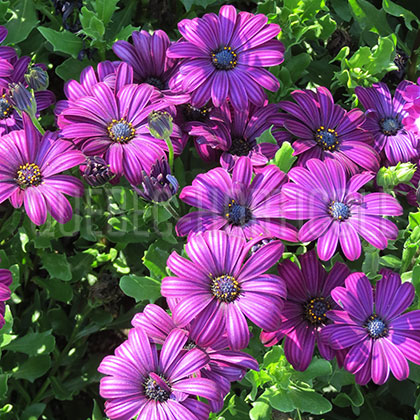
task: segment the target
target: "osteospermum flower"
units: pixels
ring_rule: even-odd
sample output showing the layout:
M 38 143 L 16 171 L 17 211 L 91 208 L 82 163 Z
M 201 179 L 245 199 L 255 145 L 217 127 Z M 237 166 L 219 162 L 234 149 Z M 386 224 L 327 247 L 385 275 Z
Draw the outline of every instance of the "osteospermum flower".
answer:
M 282 187 L 287 181 L 287 176 L 274 165 L 270 165 L 266 167 L 252 179 L 253 174 L 251 161 L 246 157 L 241 157 L 237 162 L 231 175 L 224 168 L 215 168 L 204 174 L 197 175 L 191 186 L 184 187 L 179 198 L 191 206 L 197 207 L 203 210 L 189 213 L 181 218 L 176 225 L 176 231 L 179 236 L 210 230 L 223 230 L 230 234 L 238 235 L 244 238 L 250 239 L 260 236 L 269 236 L 295 242 L 297 241 L 297 232 L 295 228 L 281 219 L 281 205 L 284 199 L 280 192 Z
M 222 107 L 211 112 L 211 115 L 207 122 L 201 124 L 197 123 L 192 126 L 189 131 L 190 135 L 196 138 L 196 143 L 221 152 L 220 162 L 221 166 L 231 171 L 235 163 L 241 156 L 248 156 L 256 170 L 263 168 L 273 156 L 274 157 L 279 145 L 267 142 L 257 143 L 257 139 L 264 131 L 268 130 L 271 126 L 269 119 L 277 114 L 277 110 L 275 105 L 269 105 L 266 101 L 263 107 L 257 107 L 251 104 L 250 106 L 236 111 L 228 102 Z
M 374 147 L 392 166 L 400 162 L 407 162 L 419 156 L 417 149 L 418 145 L 418 141 L 414 133 L 407 129 L 404 124 L 403 119 L 407 116 L 407 112 L 403 109 L 406 102 L 402 95 L 402 91 L 411 83 L 404 81 L 398 85 L 393 98 L 387 85 L 383 83 L 378 83 L 369 88 L 360 87 L 356 87 L 355 91 L 360 101 L 366 110 L 366 121 L 364 126 L 374 137 Z
M 158 89 L 165 97 L 167 101 L 173 104 L 182 104 L 189 101 L 189 94 L 176 93 L 170 90 L 168 86 L 168 82 L 177 69 L 177 60 L 169 58 L 167 54 L 167 50 L 171 44 L 168 36 L 163 30 L 158 30 L 151 34 L 145 30 L 133 32 L 132 37 L 133 45 L 126 41 L 120 40 L 114 43 L 113 48 L 114 53 L 123 61 L 131 65 L 134 71 L 134 81 L 137 83 L 147 83 Z
M 23 114 L 24 130 L 14 131 L 2 137 L 0 144 L 0 203 L 8 199 L 15 208 L 21 207 L 24 203 L 25 210 L 32 222 L 38 225 L 45 223 L 48 211 L 59 223 L 67 223 L 72 218 L 72 207 L 63 194 L 80 197 L 83 193 L 83 185 L 81 181 L 72 176 L 60 174 L 64 171 L 82 163 L 85 159 L 82 153 L 76 150 L 70 142 L 62 140 L 57 140 L 57 135 L 48 132 L 42 137 L 35 128 L 27 115 Z
M 149 132 L 148 123 L 148 115 L 153 111 L 158 111 L 167 108 L 167 103 L 163 102 L 152 86 L 147 84 L 138 85 L 134 84 L 126 84 L 126 77 L 119 77 L 121 72 L 128 74 L 124 68 L 129 66 L 123 62 L 117 70 L 115 89 L 113 90 L 104 82 L 97 83 L 92 88 L 92 96 L 79 98 L 75 103 L 70 103 L 67 109 L 64 109 L 57 119 L 63 137 L 74 141 L 86 155 L 91 156 L 97 155 L 103 157 L 110 166 L 110 170 L 117 176 L 125 176 L 131 184 L 137 185 L 141 180 L 142 169 L 148 173 L 155 161 L 163 157 L 167 146 L 164 140 L 154 138 Z M 171 140 L 176 154 L 181 153 L 183 146 L 180 139 L 181 135 L 179 128 L 174 124 Z
M 413 301 L 415 294 L 413 285 L 408 282 L 402 284 L 399 275 L 388 270 L 380 270 L 384 277 L 378 281 L 374 293 L 368 278 L 362 273 L 352 273 L 345 281 L 345 287 L 336 287 L 331 294 L 333 299 L 343 310 L 331 310 L 326 316 L 335 323 L 325 326 L 321 333 L 334 349 L 347 351 L 344 361 L 344 367 L 355 375 L 356 382 L 365 386 L 371 379 L 376 383 L 380 385 L 386 382 L 391 371 L 397 380 L 405 380 L 409 374 L 408 360 L 420 365 L 420 337 L 418 333 L 420 326 L 420 310 L 404 313 Z
M 169 334 L 160 352 L 141 328 L 135 328 L 129 331 L 128 339 L 115 350 L 115 355 L 105 357 L 98 368 L 99 372 L 109 375 L 100 380 L 100 393 L 102 397 L 107 399 L 105 406 L 105 413 L 111 419 L 130 420 L 135 416 L 138 420 L 165 419 L 189 420 L 193 418 L 200 420 L 207 420 L 209 415 L 209 409 L 207 405 L 195 398 L 199 396 L 211 400 L 219 398 L 219 390 L 217 385 L 212 381 L 206 378 L 189 377 L 207 364 L 209 359 L 205 353 L 197 348 L 192 349 L 187 352 L 183 351 L 188 339 L 188 332 L 176 328 Z
M 374 174 L 369 172 L 355 175 L 347 181 L 344 169 L 337 161 L 331 160 L 323 161 L 312 159 L 307 162 L 307 168 L 298 167 L 290 169 L 288 176 L 294 182 L 282 186 L 282 192 L 289 200 L 282 206 L 282 213 L 283 217 L 295 220 L 303 220 L 310 219 L 300 229 L 298 236 L 302 242 L 317 240 L 317 249 L 319 257 L 323 260 L 328 260 L 334 255 L 339 241 L 346 258 L 353 260 L 359 258 L 361 251 L 361 244 L 359 235 L 376 248 L 385 249 L 389 239 L 396 239 L 398 232 L 396 225 L 382 216 L 397 216 L 402 214 L 402 208 L 396 199 L 389 194 L 381 193 L 374 193 L 363 195 L 358 192 L 361 187 L 374 178 Z
M 170 82 L 170 88 L 180 88 L 186 92 L 191 93 L 191 103 L 197 107 L 203 107 L 211 98 L 214 106 L 219 107 L 229 98 L 236 109 L 242 109 L 246 107 L 249 101 L 257 105 L 262 105 L 266 97 L 263 88 L 273 91 L 279 89 L 279 82 L 272 74 L 262 67 L 275 66 L 281 64 L 284 58 L 284 47 L 282 43 L 274 39 L 280 32 L 280 27 L 275 24 L 267 24 L 267 17 L 262 14 L 254 15 L 244 11 L 238 14 L 233 6 L 227 5 L 220 8 L 219 15 L 205 14 L 202 18 L 184 19 L 178 24 L 178 28 L 183 38 L 178 42 L 170 46 L 167 52 L 168 57 L 185 59 L 179 64 L 178 72 Z
M 12 282 L 12 275 L 10 270 L 4 269 L 0 269 L 0 330 L 4 326 L 5 322 L 4 316 L 5 312 L 5 302 L 10 299 L 11 295 L 10 286 Z
M 220 393 L 220 399 L 209 401 L 212 412 L 220 411 L 223 406 L 223 399 L 230 390 L 230 382 L 238 381 L 242 379 L 248 369 L 259 370 L 257 361 L 251 356 L 245 353 L 227 349 L 228 344 L 225 336 L 220 336 L 218 330 L 209 330 L 210 334 L 203 334 L 203 326 L 200 322 L 194 321 L 184 327 L 188 334 L 188 340 L 184 348 L 184 352 L 194 348 L 198 348 L 206 353 L 209 358 L 209 363 L 195 374 L 212 380 L 219 385 Z M 131 322 L 134 327 L 141 327 L 152 341 L 161 344 L 165 341 L 168 336 L 177 326 L 169 315 L 160 307 L 153 304 L 149 304 L 144 308 L 143 312 L 136 314 Z
M 408 83 L 401 92 L 402 97 L 406 102 L 404 105 L 403 110 L 405 114 L 402 123 L 406 130 L 410 131 L 418 136 L 420 133 L 420 77 L 417 81 L 417 84 L 412 83 Z
M 328 321 L 326 312 L 337 307 L 331 297 L 331 291 L 336 287 L 344 284 L 344 279 L 351 273 L 346 264 L 336 263 L 328 274 L 319 261 L 314 250 L 299 257 L 301 269 L 295 264 L 289 260 L 284 261 L 278 266 L 279 275 L 286 283 L 288 295 L 284 305 L 281 328 L 274 332 L 262 332 L 261 337 L 262 342 L 268 346 L 274 345 L 284 338 L 284 351 L 287 359 L 296 370 L 305 371 L 310 364 L 316 343 L 322 357 L 328 360 L 332 359 L 335 353 L 321 337 L 320 332 Z
M 334 104 L 334 100 L 329 90 L 324 87 L 318 87 L 315 92 L 308 90 L 297 90 L 291 93 L 296 102 L 283 101 L 279 103 L 280 108 L 287 112 L 287 114 L 281 114 L 269 120 L 276 126 L 286 128 L 296 139 L 293 143 L 294 155 L 298 156 L 297 165 L 304 166 L 309 159 L 314 158 L 323 160 L 332 159 L 339 161 L 345 168 L 348 173 L 355 174 L 362 169 L 375 171 L 379 169 L 378 155 L 371 146 L 372 140 L 371 134 L 363 129 L 362 125 L 365 119 L 363 112 L 357 108 L 347 112 L 340 105 Z
M 249 254 L 250 247 L 244 239 L 219 231 L 210 231 L 192 237 L 185 247 L 189 260 L 181 257 L 174 251 L 166 263 L 175 276 L 163 278 L 161 294 L 169 299 L 179 299 L 179 303 L 173 309 L 173 319 L 178 326 L 185 326 L 197 317 L 197 321 L 203 325 L 203 334 L 206 329 L 212 329 L 221 335 L 226 333 L 229 346 L 233 350 L 239 350 L 247 346 L 250 338 L 246 317 L 266 331 L 276 331 L 279 327 L 280 313 L 286 293 L 284 282 L 277 276 L 265 273 L 280 257 L 284 248 L 280 241 L 274 241 L 262 247 L 245 261 Z

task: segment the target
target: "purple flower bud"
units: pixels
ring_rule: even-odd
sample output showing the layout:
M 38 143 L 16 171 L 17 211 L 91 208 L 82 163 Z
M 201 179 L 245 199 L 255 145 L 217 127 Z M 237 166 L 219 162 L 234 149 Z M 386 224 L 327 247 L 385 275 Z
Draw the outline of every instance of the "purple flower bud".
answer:
M 41 67 L 36 65 L 28 68 L 28 69 L 24 77 L 27 84 L 35 91 L 42 91 L 47 89 L 49 84 L 49 78 L 48 73 Z
M 29 113 L 30 114 L 36 114 L 36 103 L 33 99 L 32 95 L 25 87 L 22 83 L 12 83 L 9 85 L 10 93 L 10 101 L 12 105 L 20 111 Z
M 114 175 L 111 171 L 108 164 L 105 161 L 105 160 L 97 156 L 87 157 L 86 162 L 86 166 L 83 175 L 83 177 L 88 184 L 93 187 L 97 186 L 101 186 L 108 182 Z
M 148 124 L 149 130 L 153 137 L 158 139 L 162 139 L 169 138 L 173 131 L 172 116 L 168 112 L 164 111 L 154 111 L 148 115 Z

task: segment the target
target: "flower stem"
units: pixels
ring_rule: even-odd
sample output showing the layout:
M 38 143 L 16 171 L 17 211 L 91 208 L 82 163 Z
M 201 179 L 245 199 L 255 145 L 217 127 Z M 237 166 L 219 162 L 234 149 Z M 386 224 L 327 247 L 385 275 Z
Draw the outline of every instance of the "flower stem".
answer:
M 173 173 L 174 152 L 174 150 L 172 142 L 169 136 L 165 137 L 164 138 L 164 139 L 167 145 L 169 153 L 169 157 L 168 159 L 170 168 L 172 173 Z
M 176 219 L 180 219 L 178 218 L 180 217 L 177 211 L 172 205 L 170 202 L 171 201 L 167 201 L 163 203 L 163 205 L 168 212 Z
M 46 134 L 45 133 L 45 132 L 44 128 L 43 128 L 38 120 L 35 116 L 30 115 L 32 121 L 34 125 L 38 130 L 41 134 L 42 135 Z

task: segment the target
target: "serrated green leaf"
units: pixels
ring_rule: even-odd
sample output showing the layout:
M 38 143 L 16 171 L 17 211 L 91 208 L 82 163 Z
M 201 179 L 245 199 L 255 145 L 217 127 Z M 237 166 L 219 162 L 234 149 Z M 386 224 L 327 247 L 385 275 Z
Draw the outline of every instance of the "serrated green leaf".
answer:
M 97 13 L 98 17 L 103 23 L 106 26 L 110 21 L 112 16 L 116 10 L 118 10 L 117 4 L 120 0 L 96 0 L 95 3 L 95 9 Z
M 273 136 L 271 132 L 271 128 L 266 130 L 258 137 L 256 139 L 257 144 L 265 143 L 276 144 L 277 144 L 277 142 L 275 138 Z
M 389 14 L 393 16 L 403 18 L 406 26 L 410 31 L 413 30 L 412 22 L 420 23 L 418 19 L 415 14 L 390 0 L 383 0 L 382 5 L 383 9 Z
M 5 43 L 8 44 L 15 44 L 25 40 L 33 29 L 37 26 L 38 22 L 37 14 L 34 2 L 33 0 L 20 0 L 13 3 L 13 9 L 8 9 L 12 11 L 12 16 L 4 25 L 8 30 L 8 34 Z
M 70 281 L 72 278 L 72 273 L 70 265 L 67 260 L 66 254 L 50 253 L 44 253 L 41 257 L 43 268 L 47 270 L 51 277 L 65 281 Z
M 206 8 L 211 4 L 216 2 L 218 0 L 181 0 L 181 2 L 184 6 L 188 13 L 193 5 L 199 6 L 205 9 Z
M 71 56 L 76 59 L 81 49 L 83 49 L 83 44 L 82 39 L 78 37 L 74 34 L 68 31 L 64 31 L 60 32 L 44 26 L 37 27 L 37 29 L 47 41 L 51 43 L 55 51 L 65 53 Z
M 79 15 L 80 21 L 83 28 L 83 32 L 94 40 L 101 40 L 105 32 L 105 26 L 103 22 L 97 17 L 95 13 L 87 8 L 88 7 L 83 6 Z

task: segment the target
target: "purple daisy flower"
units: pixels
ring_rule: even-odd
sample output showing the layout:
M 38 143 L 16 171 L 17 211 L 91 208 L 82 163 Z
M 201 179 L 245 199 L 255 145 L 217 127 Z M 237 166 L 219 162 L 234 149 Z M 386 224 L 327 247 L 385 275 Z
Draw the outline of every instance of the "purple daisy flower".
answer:
M 170 255 L 167 264 L 176 277 L 167 277 L 162 280 L 162 295 L 171 299 L 180 299 L 173 311 L 173 320 L 179 326 L 185 326 L 196 318 L 203 326 L 203 330 L 212 329 L 222 335 L 226 333 L 229 346 L 232 350 L 240 350 L 248 345 L 250 337 L 246 316 L 259 327 L 267 331 L 275 331 L 279 328 L 280 313 L 286 293 L 284 282 L 276 275 L 264 274 L 280 257 L 285 246 L 279 241 L 274 241 L 264 246 L 245 260 L 249 256 L 250 246 L 244 239 L 221 231 L 210 231 L 192 237 L 184 248 L 191 261 L 181 257 L 175 251 Z
M 335 287 L 344 285 L 344 279 L 351 273 L 346 264 L 336 263 L 328 274 L 318 259 L 314 250 L 298 257 L 301 269 L 288 259 L 278 265 L 279 276 L 286 282 L 288 295 L 284 305 L 281 328 L 274 332 L 262 332 L 261 339 L 266 346 L 273 346 L 284 338 L 284 349 L 286 357 L 296 370 L 302 371 L 306 370 L 312 359 L 316 343 L 320 353 L 323 358 L 330 360 L 334 357 L 335 353 L 321 336 L 321 331 L 328 321 L 326 314 L 328 310 L 337 308 L 331 297 L 331 292 Z
M 6 269 L 0 269 L 0 330 L 4 326 L 5 322 L 4 316 L 5 312 L 5 302 L 10 299 L 11 295 L 10 286 L 12 282 L 12 275 L 10 271 Z
M 210 379 L 219 385 L 220 392 L 220 396 L 219 400 L 209 401 L 212 412 L 219 412 L 223 406 L 223 400 L 230 390 L 230 383 L 241 380 L 248 369 L 259 370 L 258 363 L 253 357 L 243 352 L 228 350 L 228 343 L 225 336 L 220 336 L 219 332 L 213 329 L 208 330 L 211 334 L 203 334 L 203 325 L 199 322 L 193 320 L 192 324 L 188 324 L 182 328 L 188 332 L 188 340 L 185 346 L 185 351 L 194 348 L 198 348 L 206 353 L 209 358 L 208 364 L 195 374 L 202 377 Z M 135 315 L 132 321 L 133 327 L 141 327 L 152 341 L 161 344 L 166 340 L 168 336 L 177 326 L 169 315 L 160 307 L 156 305 L 150 304 L 144 308 L 143 312 Z
M 265 131 L 271 127 L 271 123 L 269 119 L 277 114 L 277 109 L 275 105 L 269 105 L 266 101 L 262 107 L 257 107 L 251 104 L 248 106 L 239 110 L 234 108 L 228 103 L 220 108 L 213 110 L 207 122 L 201 124 L 197 123 L 190 127 L 189 134 L 196 138 L 196 143 L 203 146 L 214 149 L 221 152 L 220 165 L 231 172 L 236 161 L 242 156 L 248 156 L 257 171 L 265 166 L 269 160 L 273 158 L 278 148 L 277 144 L 265 142 L 257 144 L 256 139 Z
M 15 208 L 19 208 L 24 204 L 26 212 L 33 223 L 40 225 L 45 223 L 48 211 L 60 223 L 67 223 L 72 218 L 72 207 L 63 194 L 74 196 L 83 196 L 83 185 L 81 181 L 72 176 L 60 174 L 64 171 L 84 162 L 85 158 L 81 152 L 76 150 L 70 142 L 62 140 L 57 141 L 57 135 L 47 132 L 42 138 L 27 115 L 23 114 L 24 130 L 14 131 L 2 137 L 0 144 L 0 203 L 8 199 Z
M 399 275 L 388 270 L 380 270 L 384 277 L 378 281 L 374 293 L 368 278 L 362 273 L 352 273 L 345 281 L 345 287 L 337 287 L 331 292 L 332 298 L 343 310 L 332 310 L 327 313 L 327 317 L 335 323 L 325 326 L 321 334 L 335 350 L 348 350 L 344 360 L 344 367 L 350 372 L 354 374 L 357 383 L 365 385 L 372 379 L 374 383 L 381 385 L 386 382 L 391 371 L 397 380 L 405 380 L 409 374 L 408 360 L 420 365 L 420 311 L 417 310 L 403 314 L 413 301 L 415 295 L 414 286 L 408 282 L 402 283 Z
M 127 340 L 115 350 L 115 355 L 104 357 L 97 371 L 108 375 L 100 380 L 100 395 L 108 400 L 105 405 L 105 413 L 110 419 L 129 420 L 135 417 L 139 420 L 164 419 L 191 420 L 207 420 L 209 415 L 209 407 L 195 398 L 198 396 L 211 400 L 219 399 L 219 388 L 213 381 L 206 378 L 189 377 L 208 363 L 209 359 L 205 353 L 197 348 L 184 352 L 188 339 L 188 332 L 178 329 L 172 330 L 163 344 L 161 351 L 150 340 L 142 328 L 135 328 L 130 330 Z
M 417 84 L 412 83 L 408 83 L 405 87 L 401 92 L 403 98 L 406 102 L 404 105 L 403 110 L 405 114 L 402 123 L 406 130 L 413 133 L 417 135 L 417 138 L 420 134 L 420 77 L 417 81 Z
M 418 141 L 414 133 L 404 127 L 403 119 L 407 116 L 407 112 L 403 109 L 406 102 L 401 93 L 411 84 L 409 82 L 403 81 L 398 85 L 393 98 L 392 97 L 388 87 L 385 83 L 378 83 L 369 88 L 360 87 L 356 87 L 355 92 L 358 98 L 366 110 L 366 121 L 364 125 L 365 129 L 372 133 L 375 141 L 373 146 L 390 165 L 395 165 L 399 162 L 407 162 L 419 156 L 418 149 Z
M 314 158 L 325 160 L 331 159 L 338 160 L 345 168 L 348 173 L 353 174 L 360 172 L 360 168 L 377 172 L 379 168 L 379 157 L 371 146 L 372 140 L 371 134 L 362 128 L 365 118 L 363 112 L 356 108 L 348 112 L 340 106 L 336 104 L 329 90 L 324 87 L 318 87 L 316 92 L 309 90 L 297 90 L 291 93 L 296 102 L 283 101 L 279 103 L 280 108 L 288 113 L 269 119 L 276 127 L 283 127 L 297 138 L 293 143 L 294 155 L 298 156 L 297 166 L 304 166 L 309 159 Z
M 99 82 L 92 86 L 93 96 L 82 97 L 73 103 L 58 116 L 58 122 L 63 137 L 74 141 L 87 156 L 102 156 L 110 166 L 111 171 L 118 177 L 124 175 L 131 184 L 135 185 L 141 182 L 141 174 L 143 169 L 147 174 L 155 162 L 164 156 L 167 146 L 164 140 L 156 139 L 150 134 L 148 126 L 148 117 L 151 112 L 167 109 L 168 104 L 161 100 L 161 96 L 151 85 L 145 84 L 139 85 L 126 83 L 130 78 L 130 67 L 122 62 L 117 71 L 114 91 L 105 82 Z M 183 147 L 180 129 L 174 124 L 171 138 L 176 154 L 181 154 Z
M 177 93 L 170 90 L 168 86 L 168 82 L 177 69 L 177 61 L 168 57 L 167 51 L 171 43 L 167 34 L 163 30 L 158 30 L 151 34 L 145 30 L 132 32 L 132 38 L 133 44 L 122 40 L 115 42 L 112 48 L 115 54 L 123 61 L 131 65 L 134 71 L 134 81 L 139 84 L 143 83 L 147 83 L 155 87 L 164 95 L 166 100 L 172 104 L 182 104 L 188 102 L 190 98 L 189 94 Z
M 169 84 L 170 88 L 179 89 L 185 92 L 191 93 L 191 103 L 197 107 L 203 106 L 211 100 L 216 107 L 220 106 L 229 98 L 236 109 L 246 108 L 249 101 L 257 105 L 262 105 L 266 97 L 263 88 L 273 91 L 279 89 L 279 82 L 270 72 L 262 67 L 275 66 L 281 64 L 284 59 L 284 45 L 279 41 L 274 39 L 280 32 L 280 27 L 275 24 L 267 24 L 268 18 L 262 14 L 254 15 L 247 12 L 237 13 L 235 7 L 227 5 L 221 7 L 219 15 L 211 14 L 205 14 L 202 18 L 184 19 L 178 24 L 178 28 L 183 38 L 178 42 L 170 46 L 167 52 L 169 58 L 185 58 L 179 65 L 178 73 L 173 77 Z
M 216 168 L 204 174 L 197 175 L 191 186 L 184 187 L 179 198 L 190 205 L 203 210 L 189 213 L 181 218 L 176 225 L 176 231 L 179 236 L 211 230 L 224 230 L 229 234 L 233 234 L 247 239 L 251 239 L 259 236 L 269 236 L 297 243 L 297 229 L 281 219 L 281 206 L 285 198 L 280 194 L 281 188 L 287 181 L 286 175 L 275 165 L 270 165 L 266 167 L 252 179 L 253 174 L 251 161 L 246 157 L 241 157 L 236 164 L 231 175 L 224 168 Z
M 387 247 L 388 240 L 397 238 L 398 230 L 395 224 L 382 216 L 397 216 L 402 214 L 402 208 L 396 199 L 389 194 L 381 193 L 374 193 L 362 195 L 357 191 L 375 176 L 372 172 L 365 172 L 353 176 L 347 181 L 346 174 L 341 164 L 334 160 L 321 161 L 317 159 L 312 159 L 307 162 L 307 168 L 299 167 L 292 168 L 287 176 L 294 182 L 282 186 L 282 192 L 288 200 L 282 207 L 282 217 L 294 220 L 303 220 L 310 219 L 301 228 L 298 235 L 300 241 L 307 242 L 318 239 L 317 249 L 319 257 L 323 260 L 328 260 L 334 255 L 339 241 L 346 258 L 356 260 L 361 255 L 361 243 L 359 235 L 376 248 L 383 249 Z

